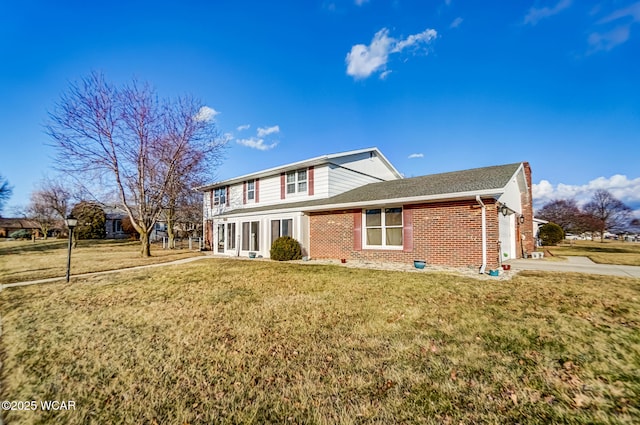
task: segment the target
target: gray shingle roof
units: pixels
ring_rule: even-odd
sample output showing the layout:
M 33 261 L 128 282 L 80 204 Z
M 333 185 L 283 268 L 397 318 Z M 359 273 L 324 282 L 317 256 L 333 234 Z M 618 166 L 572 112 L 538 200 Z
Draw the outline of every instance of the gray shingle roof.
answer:
M 521 163 L 508 164 L 437 174 L 373 183 L 363 186 L 329 198 L 281 204 L 261 206 L 252 208 L 231 210 L 222 215 L 230 215 L 238 213 L 259 212 L 282 208 L 293 209 L 315 207 L 334 205 L 344 205 L 375 201 L 382 201 L 391 199 L 427 197 L 441 195 L 452 195 L 480 191 L 490 191 L 495 190 L 497 194 L 505 187 L 521 165 Z

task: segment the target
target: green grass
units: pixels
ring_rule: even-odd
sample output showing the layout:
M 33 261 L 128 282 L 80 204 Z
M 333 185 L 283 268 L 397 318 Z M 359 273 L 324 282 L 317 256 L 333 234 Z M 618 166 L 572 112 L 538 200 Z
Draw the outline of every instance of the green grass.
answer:
M 3 320 L 2 353 L 3 365 L 0 400 L 74 400 L 78 410 L 67 412 L 4 412 L 7 423 L 129 424 L 285 423 L 335 424 L 388 423 L 637 423 L 640 416 L 640 282 L 636 279 L 568 274 L 523 273 L 508 281 L 487 281 L 436 273 L 407 273 L 273 262 L 211 259 L 191 264 L 97 276 L 70 284 L 52 284 L 10 289 L 0 292 L 0 311 Z
M 566 241 L 558 246 L 546 247 L 554 256 L 584 256 L 589 257 L 592 261 L 602 264 L 614 264 L 640 266 L 640 243 L 632 242 L 623 242 L 608 240 L 601 242 L 599 240 L 593 241 L 587 241 L 579 240 L 570 242 Z
M 0 240 L 0 283 L 10 283 L 48 278 L 65 276 L 67 263 L 68 245 L 67 240 L 53 239 L 48 240 L 26 241 Z M 141 243 L 133 241 L 111 240 L 81 240 L 72 252 L 71 275 L 97 271 L 114 270 L 141 265 L 160 263 L 198 255 L 202 253 L 186 250 L 164 250 L 154 245 L 151 258 L 142 258 L 139 253 Z

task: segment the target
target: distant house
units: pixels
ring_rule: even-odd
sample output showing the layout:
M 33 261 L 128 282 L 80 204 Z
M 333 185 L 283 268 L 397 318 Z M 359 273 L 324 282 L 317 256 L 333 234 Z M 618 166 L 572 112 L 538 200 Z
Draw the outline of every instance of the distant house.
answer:
M 292 236 L 301 243 L 304 254 L 312 258 L 345 259 L 407 263 L 417 259 L 426 260 L 428 264 L 486 268 L 497 266 L 501 260 L 520 257 L 534 249 L 534 241 L 530 166 L 525 162 L 409 178 L 404 178 L 376 147 L 322 156 L 261 171 L 200 187 L 203 195 L 205 246 L 219 254 L 247 256 L 250 251 L 268 258 L 271 243 L 280 236 Z
M 105 213 L 106 222 L 105 220 L 106 239 L 126 239 L 129 235 L 124 232 L 122 226 L 122 220 L 127 217 L 127 213 L 115 207 L 103 206 L 103 210 Z
M 34 233 L 36 237 L 41 237 L 41 232 L 39 226 L 36 222 L 28 219 L 20 218 L 0 218 L 0 238 L 7 238 L 12 233 L 19 230 L 26 230 Z

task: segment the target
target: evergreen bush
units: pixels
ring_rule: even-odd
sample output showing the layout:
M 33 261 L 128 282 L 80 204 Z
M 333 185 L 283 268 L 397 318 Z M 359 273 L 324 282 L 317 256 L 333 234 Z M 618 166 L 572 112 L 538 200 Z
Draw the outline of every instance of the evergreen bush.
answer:
M 73 206 L 72 213 L 78 220 L 78 224 L 75 230 L 76 239 L 104 239 L 106 236 L 106 216 L 101 206 L 92 202 L 83 201 Z
M 288 236 L 284 236 L 279 238 L 274 241 L 270 250 L 270 259 L 278 261 L 283 261 L 298 260 L 302 258 L 302 253 L 300 245 L 298 241 Z
M 555 245 L 564 239 L 564 232 L 562 228 L 558 225 L 554 223 L 550 222 L 540 227 L 539 231 L 538 236 L 541 241 L 543 246 Z

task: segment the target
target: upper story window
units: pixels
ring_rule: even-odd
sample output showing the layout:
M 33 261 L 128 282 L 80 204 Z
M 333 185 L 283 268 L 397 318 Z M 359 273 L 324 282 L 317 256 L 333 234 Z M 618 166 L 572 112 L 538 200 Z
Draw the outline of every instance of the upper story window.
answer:
M 255 199 L 255 180 L 250 180 L 247 182 L 246 193 L 246 199 L 250 201 L 254 201 Z
M 401 248 L 403 244 L 403 215 L 401 206 L 396 208 L 372 209 L 366 209 L 364 212 L 365 233 L 363 234 L 365 247 L 378 248 Z
M 299 170 L 288 172 L 286 176 L 286 188 L 287 194 L 291 194 L 299 192 L 307 192 L 307 169 L 302 169 L 304 170 Z
M 227 193 L 226 187 L 224 187 L 220 188 L 214 189 L 214 206 L 222 205 L 226 205 L 226 191 Z

